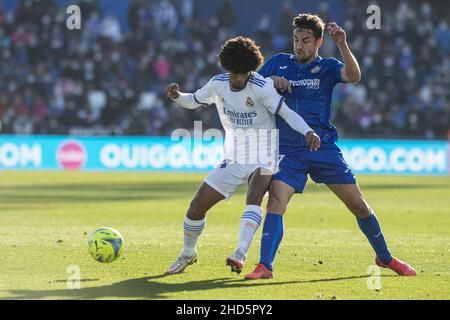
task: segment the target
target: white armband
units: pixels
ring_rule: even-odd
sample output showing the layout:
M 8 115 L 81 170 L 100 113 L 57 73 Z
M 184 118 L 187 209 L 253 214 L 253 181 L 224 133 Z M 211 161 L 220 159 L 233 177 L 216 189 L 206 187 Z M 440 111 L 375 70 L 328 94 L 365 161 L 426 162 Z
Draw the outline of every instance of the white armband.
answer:
M 305 136 L 307 132 L 312 131 L 313 131 L 304 120 L 301 116 L 292 110 L 283 102 L 278 114 L 287 122 L 290 127 Z

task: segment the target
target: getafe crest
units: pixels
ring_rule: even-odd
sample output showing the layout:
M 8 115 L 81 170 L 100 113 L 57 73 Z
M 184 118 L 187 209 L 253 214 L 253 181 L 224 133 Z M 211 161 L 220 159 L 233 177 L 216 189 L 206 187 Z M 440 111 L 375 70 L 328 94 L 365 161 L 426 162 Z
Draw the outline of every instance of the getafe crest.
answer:
M 254 106 L 254 102 L 251 97 L 247 97 L 246 103 L 247 107 L 251 108 L 252 107 Z
M 321 68 L 320 66 L 317 66 L 315 67 L 311 70 L 312 75 L 313 74 L 315 74 L 319 72 Z

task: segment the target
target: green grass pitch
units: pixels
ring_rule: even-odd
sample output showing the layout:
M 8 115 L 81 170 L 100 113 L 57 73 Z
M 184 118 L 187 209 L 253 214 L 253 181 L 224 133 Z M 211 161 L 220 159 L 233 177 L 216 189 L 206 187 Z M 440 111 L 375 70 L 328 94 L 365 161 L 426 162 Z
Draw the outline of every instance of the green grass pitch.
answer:
M 184 274 L 163 277 L 163 273 L 179 254 L 182 243 L 182 222 L 191 198 L 204 177 L 200 174 L 38 172 L 0 172 L 0 299 L 291 299 L 450 299 L 450 177 L 398 177 L 360 176 L 359 181 L 364 195 L 378 216 L 386 239 L 394 255 L 412 264 L 419 273 L 415 278 L 399 277 L 389 270 L 383 269 L 380 277 L 371 276 L 370 271 L 374 258 L 371 247 L 357 226 L 355 219 L 325 186 L 308 184 L 305 194 L 294 196 L 285 216 L 285 234 L 276 259 L 274 279 L 252 282 L 234 274 L 225 265 L 225 258 L 232 253 L 237 242 L 240 218 L 244 209 L 246 188 L 242 188 L 230 201 L 221 203 L 211 210 L 208 216 L 206 228 L 199 242 L 199 262 L 188 268 Z M 126 239 L 123 254 L 118 260 L 110 264 L 101 264 L 92 259 L 87 252 L 87 236 L 94 228 L 108 226 L 118 229 Z M 251 248 L 244 273 L 250 272 L 258 261 L 261 231 L 260 227 Z M 69 289 L 67 281 L 73 274 L 73 265 L 81 271 L 80 289 Z M 375 287 L 369 284 L 379 281 Z

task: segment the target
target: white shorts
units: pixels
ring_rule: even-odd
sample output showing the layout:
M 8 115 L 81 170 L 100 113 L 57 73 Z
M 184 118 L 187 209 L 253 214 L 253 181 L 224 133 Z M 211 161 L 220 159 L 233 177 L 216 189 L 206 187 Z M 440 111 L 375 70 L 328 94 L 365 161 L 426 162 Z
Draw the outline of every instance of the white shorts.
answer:
M 265 173 L 271 175 L 275 173 L 275 168 L 278 166 L 259 164 L 244 164 L 232 163 L 228 160 L 225 160 L 220 164 L 205 178 L 204 182 L 221 194 L 228 200 L 241 185 L 248 182 L 248 180 L 254 171 L 259 168 L 263 168 Z

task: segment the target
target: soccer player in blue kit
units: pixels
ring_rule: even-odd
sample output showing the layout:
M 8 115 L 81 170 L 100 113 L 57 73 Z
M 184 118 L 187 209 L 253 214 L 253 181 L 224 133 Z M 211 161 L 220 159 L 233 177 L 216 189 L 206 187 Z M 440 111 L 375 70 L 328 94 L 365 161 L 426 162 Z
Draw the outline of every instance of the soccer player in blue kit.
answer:
M 260 262 L 252 273 L 245 276 L 246 279 L 269 279 L 273 277 L 273 262 L 283 235 L 283 217 L 289 201 L 294 193 L 302 193 L 306 183 L 308 173 L 315 183 L 324 183 L 347 207 L 356 217 L 358 225 L 368 239 L 376 254 L 376 264 L 381 267 L 388 268 L 403 276 L 416 276 L 415 270 L 406 263 L 392 256 L 388 248 L 376 216 L 363 197 L 353 174 L 336 143 L 338 135 L 335 127 L 330 124 L 331 102 L 333 88 L 338 83 L 356 83 L 360 81 L 361 75 L 358 63 L 348 47 L 345 31 L 334 22 L 329 23 L 327 27 L 330 37 L 340 49 L 344 63 L 334 58 L 321 58 L 317 53 L 323 43 L 324 23 L 319 16 L 308 14 L 299 14 L 293 21 L 293 38 L 294 54 L 281 53 L 274 56 L 258 72 L 265 77 L 271 77 L 276 88 L 282 93 L 288 106 L 303 117 L 307 124 L 320 136 L 322 143 L 321 148 L 316 152 L 310 152 L 303 136 L 291 129 L 283 119 L 277 117 L 277 126 L 280 131 L 280 155 L 285 155 L 280 164 L 280 170 L 272 179 L 269 190 L 269 200 L 267 206 L 267 212 L 262 233 Z

